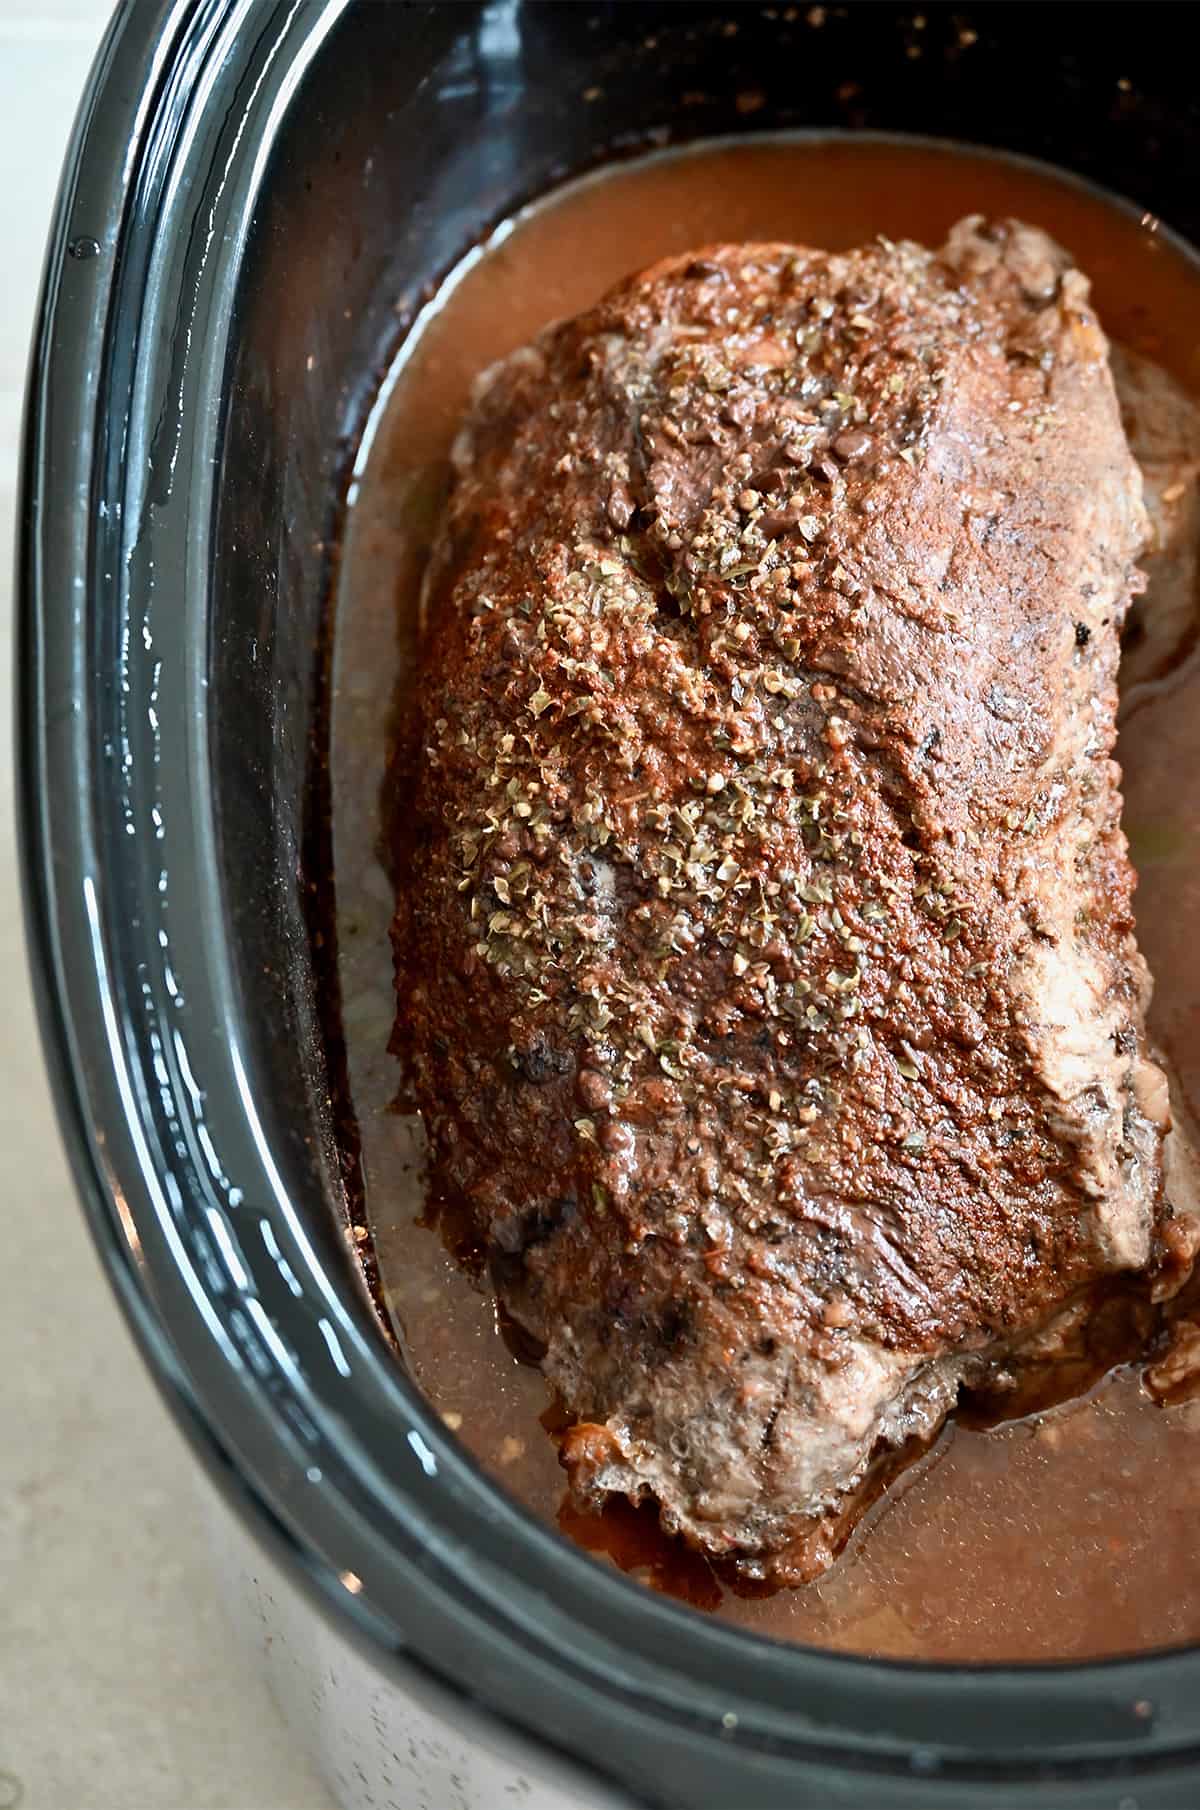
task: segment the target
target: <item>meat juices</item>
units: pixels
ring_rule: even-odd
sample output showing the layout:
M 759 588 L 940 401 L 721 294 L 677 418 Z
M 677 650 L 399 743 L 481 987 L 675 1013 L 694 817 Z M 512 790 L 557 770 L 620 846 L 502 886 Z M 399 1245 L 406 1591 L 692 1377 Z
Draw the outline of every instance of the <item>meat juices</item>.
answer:
M 1147 1292 L 1169 1293 L 1190 1259 L 1193 1234 L 1162 1186 L 1166 1085 L 1144 1045 L 1145 970 L 1136 952 L 1114 764 L 1117 641 L 1148 527 L 1086 284 L 1041 233 L 965 220 L 939 257 L 904 243 L 833 256 L 774 245 L 728 247 L 659 265 L 485 379 L 457 452 L 458 477 L 429 578 L 422 671 L 423 751 L 397 926 L 402 1042 L 430 1131 L 438 1191 L 468 1207 L 508 1311 L 546 1347 L 544 1367 L 579 1422 L 562 1446 L 577 1497 L 652 1496 L 667 1527 L 754 1577 L 797 1583 L 827 1566 L 882 1473 L 934 1433 L 963 1386 L 997 1391 L 1076 1346 L 1113 1276 L 1142 1272 Z
M 954 221 L 972 210 L 1036 221 L 1072 250 L 1087 273 L 1123 387 L 1123 348 L 1166 405 L 1153 420 L 1139 395 L 1121 397 L 1134 455 L 1146 471 L 1148 513 L 1172 529 L 1178 598 L 1166 604 L 1182 631 L 1156 650 L 1149 645 L 1164 605 L 1162 558 L 1142 556 L 1150 587 L 1131 612 L 1120 671 L 1124 821 L 1136 870 L 1138 941 L 1157 980 L 1148 1021 L 1188 1114 L 1200 1104 L 1200 797 L 1180 778 L 1200 769 L 1194 577 L 1188 522 L 1197 512 L 1200 411 L 1187 393 L 1200 387 L 1194 320 L 1200 297 L 1196 263 L 1150 220 L 1057 173 L 1007 158 L 865 135 L 745 137 L 624 161 L 546 196 L 453 272 L 404 338 L 363 440 L 346 521 L 336 600 L 330 757 L 340 1007 L 361 1182 L 355 1193 L 356 1255 L 370 1258 L 376 1308 L 407 1370 L 468 1451 L 508 1494 L 608 1563 L 750 1632 L 855 1653 L 958 1662 L 1084 1659 L 1200 1640 L 1200 1578 L 1193 1531 L 1200 1500 L 1200 1402 L 1157 1408 L 1133 1364 L 1055 1410 L 986 1429 L 952 1415 L 929 1454 L 908 1468 L 863 1517 L 839 1561 L 811 1585 L 781 1590 L 737 1581 L 658 1529 L 652 1505 L 633 1511 L 614 1498 L 600 1516 L 570 1509 L 556 1447 L 540 1422 L 551 1400 L 547 1382 L 498 1317 L 490 1287 L 446 1248 L 452 1227 L 428 1198 L 421 1121 L 395 1105 L 398 1072 L 387 1047 L 395 1006 L 387 941 L 395 891 L 381 856 L 379 793 L 395 730 L 410 722 L 416 603 L 430 543 L 441 521 L 452 444 L 478 373 L 557 319 L 579 312 L 626 272 L 693 245 L 755 239 L 850 247 L 879 233 L 939 245 Z

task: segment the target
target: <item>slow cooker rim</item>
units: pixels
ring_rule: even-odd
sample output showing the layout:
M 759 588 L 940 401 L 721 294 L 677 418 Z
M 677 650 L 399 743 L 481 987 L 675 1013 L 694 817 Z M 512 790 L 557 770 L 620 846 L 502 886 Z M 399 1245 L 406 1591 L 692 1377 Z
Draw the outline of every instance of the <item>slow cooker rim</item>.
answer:
M 296 1456 L 266 1412 L 255 1422 L 254 1435 L 271 1443 L 255 1472 L 221 1435 L 242 1409 L 223 1359 L 200 1376 L 188 1366 L 165 1312 L 171 1278 L 153 1270 L 154 1240 L 140 1236 L 145 1170 L 118 1170 L 105 1153 L 116 1141 L 117 1117 L 132 1126 L 142 1108 L 112 1071 L 117 1010 L 106 965 L 103 873 L 96 862 L 91 819 L 99 780 L 78 712 L 61 710 L 61 673 L 86 684 L 85 612 L 65 609 L 61 598 L 83 591 L 90 609 L 98 602 L 95 525 L 76 521 L 56 551 L 46 530 L 83 483 L 93 505 L 99 500 L 96 455 L 111 368 L 116 283 L 136 262 L 136 240 L 161 223 L 129 211 L 150 154 L 169 149 L 178 121 L 165 134 L 161 106 L 187 56 L 233 59 L 209 75 L 233 93 L 239 0 L 139 4 L 127 0 L 98 57 L 73 141 L 50 243 L 27 418 L 18 594 L 21 600 L 18 719 L 22 856 L 28 931 L 44 1041 L 75 1172 L 102 1259 L 157 1380 L 211 1472 L 286 1552 L 319 1594 L 378 1656 L 406 1644 L 405 1624 L 394 1613 L 395 1588 L 412 1589 L 412 1570 L 396 1569 L 390 1592 L 371 1585 L 351 1593 L 344 1578 L 387 1574 L 389 1557 L 342 1525 L 344 1565 L 322 1558 L 309 1511 L 314 1491 L 273 1491 L 265 1479 L 272 1466 L 295 1472 Z M 709 1623 L 600 1568 L 518 1509 L 459 1452 L 411 1390 L 400 1389 L 404 1413 L 441 1467 L 473 1495 L 495 1498 L 479 1528 L 499 1522 L 580 1606 L 603 1598 L 616 1621 L 693 1647 L 698 1684 L 731 1669 L 768 1668 L 802 1701 L 818 1682 L 848 1697 L 863 1689 L 860 1714 L 838 1732 L 860 1738 L 886 1689 L 894 1746 L 856 1755 L 808 1718 L 790 1730 L 796 1760 L 891 1771 L 932 1764 L 946 1782 L 975 1776 L 1029 1778 L 1051 1763 L 1063 1778 L 1112 1768 L 1117 1743 L 1138 1748 L 1130 1773 L 1178 1765 L 1200 1754 L 1200 1714 L 1186 1707 L 1200 1697 L 1200 1652 L 1184 1650 L 1073 1667 L 950 1668 L 795 1650 Z M 1013 1761 L 992 1745 L 1006 1706 L 1030 1729 L 1044 1708 L 1051 1677 L 1058 1721 L 1074 1694 L 1080 1711 L 1076 1731 L 1094 1717 L 1107 1736 L 1069 1752 L 1051 1741 Z M 972 1750 L 935 1750 L 899 1733 L 895 1688 L 905 1679 L 938 1702 L 955 1728 L 991 1724 L 989 1739 Z M 707 1738 L 728 1754 L 779 1740 L 779 1731 L 736 1717 L 703 1727 Z M 91 976 L 96 1024 L 107 1027 L 104 1043 L 83 1049 L 83 999 L 73 982 Z M 379 1367 L 382 1395 L 398 1394 L 382 1346 L 361 1336 L 355 1361 Z M 1150 1688 L 1171 1701 L 1171 1736 L 1134 1709 Z M 72 359 L 84 370 L 98 353 L 104 374 L 98 392 L 60 382 Z M 403 1517 L 431 1555 L 437 1553 L 436 1529 L 408 1502 Z M 361 1309 L 349 1289 L 338 1303 L 347 1337 L 362 1335 Z M 442 1557 L 431 1563 L 451 1597 L 472 1588 Z M 204 1325 L 213 1305 L 177 1294 L 173 1305 Z M 344 0 L 309 10 L 312 29 L 342 12 Z M 282 43 L 301 8 L 273 7 Z M 455 1678 L 425 1654 L 418 1663 L 452 1686 Z M 588 1682 L 623 1699 L 618 1679 Z M 492 1709 L 528 1737 L 531 1728 Z M 598 1745 L 591 1762 L 608 1772 Z

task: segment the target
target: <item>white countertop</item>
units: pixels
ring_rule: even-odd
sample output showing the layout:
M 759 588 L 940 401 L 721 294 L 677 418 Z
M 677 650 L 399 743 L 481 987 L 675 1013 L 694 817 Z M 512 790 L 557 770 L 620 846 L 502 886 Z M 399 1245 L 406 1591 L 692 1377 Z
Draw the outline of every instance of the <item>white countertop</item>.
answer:
M 267 1690 L 229 1634 L 213 1591 L 199 1507 L 204 1483 L 141 1366 L 91 1250 L 60 1150 L 37 1041 L 22 949 L 13 833 L 10 683 L 12 534 L 18 438 L 26 357 L 47 223 L 76 101 L 109 10 L 105 0 L 0 0 L 0 637 L 0 1148 L 7 1184 L 0 1251 L 0 1810 L 330 1810 L 330 1797 L 286 1731 Z

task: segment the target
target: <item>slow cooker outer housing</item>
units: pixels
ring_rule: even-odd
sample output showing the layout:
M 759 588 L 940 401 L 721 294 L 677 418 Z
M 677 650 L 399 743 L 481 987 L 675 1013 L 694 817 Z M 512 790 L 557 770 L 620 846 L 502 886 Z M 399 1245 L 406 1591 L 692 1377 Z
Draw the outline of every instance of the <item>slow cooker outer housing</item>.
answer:
M 320 1006 L 328 951 L 319 938 L 326 597 L 347 465 L 372 391 L 406 319 L 461 250 L 517 204 L 610 152 L 751 125 L 900 129 L 995 144 L 1049 158 L 1131 196 L 1188 236 L 1200 237 L 1189 9 L 1168 5 L 717 7 L 690 4 L 402 4 L 400 0 L 126 0 L 105 40 L 81 108 L 50 243 L 27 415 L 20 565 L 19 759 L 27 920 L 46 1049 L 75 1170 L 101 1254 L 153 1371 L 204 1460 L 250 1522 L 382 1668 L 532 1755 L 565 1755 L 605 1800 L 716 1810 L 845 1804 L 859 1810 L 1011 1810 L 1012 1803 L 1117 1810 L 1192 1809 L 1200 1796 L 1200 1654 L 1190 1651 L 1082 1668 L 958 1669 L 866 1662 L 756 1641 L 663 1600 L 595 1564 L 523 1513 L 459 1449 L 384 1347 L 347 1258 L 343 1224 L 355 1153 L 337 1118 L 338 1050 Z

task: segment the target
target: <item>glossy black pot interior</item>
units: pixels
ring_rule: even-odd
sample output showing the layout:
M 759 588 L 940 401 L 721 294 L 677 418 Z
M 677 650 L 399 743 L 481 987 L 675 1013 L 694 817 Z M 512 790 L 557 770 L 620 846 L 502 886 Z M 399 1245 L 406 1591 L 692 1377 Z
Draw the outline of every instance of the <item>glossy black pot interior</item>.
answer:
M 596 5 L 134 0 L 109 34 L 84 105 L 51 245 L 26 444 L 21 735 L 29 923 L 49 1054 L 79 1178 L 105 1260 L 154 1368 L 211 1466 L 359 1635 L 622 1785 L 639 1802 L 676 1806 L 947 1806 L 1194 1806 L 1200 1799 L 1200 1654 L 1073 1669 L 974 1672 L 859 1661 L 773 1647 L 705 1621 L 599 1568 L 511 1505 L 465 1458 L 393 1364 L 350 1271 L 342 1229 L 354 1149 L 337 1116 L 338 1052 L 320 1008 L 330 952 L 322 940 L 320 763 L 329 553 L 356 431 L 407 315 L 466 246 L 514 205 L 609 153 L 708 133 L 796 124 L 909 130 L 1010 147 L 1091 175 L 1200 241 L 1199 130 L 1188 6 Z

